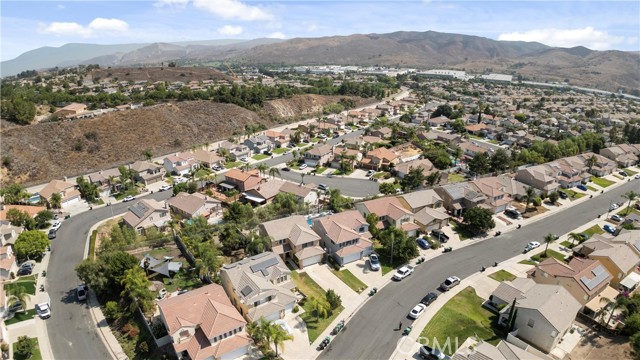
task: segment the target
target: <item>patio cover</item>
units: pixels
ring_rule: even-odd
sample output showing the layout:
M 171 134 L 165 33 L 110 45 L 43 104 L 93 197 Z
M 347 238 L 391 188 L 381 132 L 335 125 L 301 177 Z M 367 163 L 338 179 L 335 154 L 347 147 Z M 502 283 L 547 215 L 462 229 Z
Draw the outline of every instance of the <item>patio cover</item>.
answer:
M 219 185 L 220 186 L 224 188 L 231 189 L 235 189 L 235 186 L 234 185 L 223 182 L 219 183 Z
M 633 272 L 632 272 L 620 282 L 620 285 L 625 287 L 625 288 L 630 290 L 635 288 L 640 282 L 640 274 Z
M 600 302 L 603 297 L 613 300 L 619 295 L 619 291 L 615 289 L 608 285 L 603 291 L 585 305 L 589 309 L 596 313 L 606 306 L 606 303 Z
M 250 195 L 246 193 L 242 193 L 243 196 L 247 199 L 254 202 L 259 203 L 263 203 L 267 200 L 266 199 L 256 196 Z

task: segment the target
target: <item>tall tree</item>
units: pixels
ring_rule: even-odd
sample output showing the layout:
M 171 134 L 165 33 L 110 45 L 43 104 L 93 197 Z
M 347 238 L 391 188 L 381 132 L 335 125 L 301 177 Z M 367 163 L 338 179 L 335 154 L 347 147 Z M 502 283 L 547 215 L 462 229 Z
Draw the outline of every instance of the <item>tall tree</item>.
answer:
M 549 244 L 553 243 L 557 238 L 556 237 L 554 234 L 548 233 L 550 234 L 545 235 L 545 236 L 543 239 L 543 240 L 545 244 L 545 249 L 544 256 L 546 257 Z
M 426 177 L 426 181 L 428 185 L 432 187 L 439 183 L 441 179 L 441 175 L 440 171 L 437 171 L 433 172 Z
M 405 192 L 406 191 L 412 190 L 420 187 L 424 184 L 425 178 L 423 171 L 424 169 L 420 167 L 415 167 L 417 168 L 410 167 L 409 172 L 400 180 L 400 184 Z
M 155 295 L 149 288 L 151 284 L 147 278 L 144 270 L 138 266 L 125 270 L 124 278 L 120 281 L 124 288 L 121 296 L 127 297 L 130 301 L 130 305 L 129 310 L 133 313 L 137 305 L 139 305 L 144 314 L 153 309 L 154 305 L 153 299 L 155 298 Z
M 270 177 L 273 178 L 275 178 L 276 174 L 278 176 L 281 176 L 279 169 L 275 167 L 271 167 L 268 172 Z
M 276 324 L 271 323 L 269 327 L 269 331 L 271 340 L 274 345 L 275 349 L 275 355 L 278 359 L 278 349 L 281 348 L 284 352 L 284 342 L 288 340 L 292 340 L 295 338 L 291 335 L 284 329 L 280 326 Z
M 600 300 L 600 303 L 605 304 L 603 310 L 609 313 L 608 319 L 605 325 L 607 329 L 608 328 L 616 310 L 622 310 L 626 309 L 628 300 L 623 296 L 619 296 L 612 300 L 606 297 L 602 297 Z
M 491 171 L 501 173 L 505 171 L 510 168 L 510 157 L 504 149 L 498 149 L 491 155 L 490 159 L 490 163 Z
M 251 255 L 255 255 L 271 250 L 272 241 L 269 237 L 261 236 L 256 233 L 257 232 L 252 232 L 249 236 L 249 243 L 247 246 L 246 251 Z
M 6 218 L 11 224 L 11 225 L 19 227 L 23 227 L 28 230 L 33 230 L 37 227 L 37 222 L 25 211 L 20 210 L 16 208 L 12 208 L 6 211 Z
M 27 192 L 23 186 L 19 184 L 10 184 L 1 189 L 0 190 L 0 196 L 2 196 L 4 204 L 20 204 L 23 200 L 28 199 L 30 195 Z
M 62 198 L 61 194 L 57 192 L 52 194 L 50 199 L 49 202 L 50 206 L 55 209 L 59 209 L 61 208 Z
M 258 163 L 260 164 L 256 165 L 256 169 L 258 170 L 260 175 L 263 176 L 264 176 L 267 171 L 268 171 L 269 167 L 264 163 Z
M 50 242 L 46 234 L 37 230 L 31 230 L 20 233 L 14 245 L 17 257 L 22 260 L 27 259 L 32 259 L 41 257 L 48 247 Z
M 597 158 L 594 154 L 586 159 L 585 164 L 587 165 L 589 173 L 591 174 L 592 173 L 592 169 L 595 164 L 597 164 Z
M 468 163 L 469 170 L 477 175 L 482 175 L 488 173 L 491 169 L 491 165 L 489 160 L 489 156 L 485 153 L 480 152 L 475 154 L 474 156 Z
M 633 191 L 628 191 L 628 192 L 622 195 L 622 197 L 629 200 L 628 205 L 629 209 L 631 206 L 631 202 L 635 200 L 638 196 L 639 194 L 632 190 Z
M 573 232 L 572 232 L 568 234 L 568 237 L 571 241 L 573 246 L 577 245 L 576 244 L 576 243 L 580 243 L 583 239 L 583 238 L 580 234 Z
M 533 200 L 536 195 L 535 189 L 531 186 L 526 189 L 525 202 L 525 213 L 528 211 L 529 205 Z
M 309 304 L 311 310 L 316 316 L 319 322 L 320 317 L 325 318 L 327 317 L 331 310 L 330 305 L 327 300 L 323 297 L 310 296 L 307 300 Z
M 496 226 L 492 216 L 492 212 L 488 209 L 477 206 L 474 207 L 463 212 L 463 221 L 466 228 L 470 231 L 475 234 L 480 234 L 492 229 Z

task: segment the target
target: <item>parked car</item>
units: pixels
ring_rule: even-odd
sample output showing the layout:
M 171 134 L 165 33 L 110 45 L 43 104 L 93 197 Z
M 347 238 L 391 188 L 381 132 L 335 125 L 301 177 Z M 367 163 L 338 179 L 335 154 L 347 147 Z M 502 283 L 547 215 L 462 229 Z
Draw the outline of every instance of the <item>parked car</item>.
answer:
M 327 137 L 326 135 L 321 133 L 321 134 L 318 135 L 318 137 L 322 139 L 326 139 Z
M 35 309 L 37 313 L 41 319 L 47 319 L 51 317 L 51 310 L 49 304 L 45 302 L 46 303 L 35 304 Z
M 164 288 L 162 288 L 158 293 L 156 299 L 161 300 L 165 298 L 166 298 L 167 294 L 167 290 Z
M 434 229 L 433 231 L 432 229 L 431 236 L 432 236 L 436 239 L 442 243 L 445 243 L 450 239 L 448 235 L 446 235 L 443 231 L 438 229 Z
M 612 204 L 611 205 L 609 209 L 611 211 L 615 210 L 619 208 L 618 204 L 614 203 Z
M 450 276 L 452 277 L 448 277 L 440 286 L 441 289 L 445 291 L 447 291 L 456 286 L 459 285 L 460 281 L 460 279 L 456 276 Z
M 318 185 L 318 189 L 325 191 L 328 191 L 329 189 L 329 188 L 326 184 L 322 184 L 322 183 Z
M 428 306 L 429 305 L 437 299 L 438 295 L 434 292 L 429 292 L 421 301 L 421 303 Z
M 247 157 L 241 157 L 239 160 L 242 162 L 247 162 L 249 161 Z
M 419 354 L 422 359 L 433 360 L 451 360 L 451 357 L 448 356 L 443 353 L 439 350 L 428 346 L 424 345 L 420 347 Z
M 369 170 L 368 172 L 367 170 L 366 177 L 370 177 L 374 175 L 375 173 L 375 171 L 373 170 Z
M 59 220 L 53 220 L 52 224 L 50 229 L 52 229 L 57 231 L 61 226 L 61 221 Z
M 408 265 L 406 265 L 397 270 L 397 272 L 393 275 L 393 279 L 399 281 L 411 275 L 413 271 L 413 267 Z
M 585 233 L 581 233 L 577 234 L 582 238 L 582 241 L 585 241 L 589 239 L 590 237 L 590 235 Z
M 57 230 L 54 229 L 50 229 L 48 233 L 48 238 L 51 239 L 55 239 L 57 234 Z
M 380 263 L 377 255 L 375 254 L 371 254 L 369 257 L 369 262 L 370 268 L 372 271 L 376 271 L 380 270 Z
M 567 199 L 568 197 L 568 196 L 565 192 L 561 191 L 558 191 L 558 193 L 559 197 L 563 199 Z
M 167 184 L 163 185 L 159 188 L 159 191 L 166 191 L 171 189 L 171 185 Z
M 524 250 L 525 253 L 530 251 L 534 249 L 539 247 L 540 245 L 540 243 L 536 241 L 532 241 L 527 244 Z
M 223 167 L 217 165 L 213 165 L 215 166 L 212 166 L 212 169 L 216 171 L 222 171 L 223 169 Z
M 305 169 L 309 166 L 305 163 L 304 163 L 300 165 L 299 168 L 301 170 Z
M 268 150 L 266 150 L 262 152 L 264 153 L 262 154 L 270 156 L 274 154 L 270 151 Z
M 290 168 L 288 167 L 284 167 L 280 170 L 288 172 L 289 170 L 290 172 Z
M 413 319 L 417 319 L 423 314 L 426 309 L 426 305 L 425 305 L 421 303 L 419 304 L 417 304 L 410 312 L 408 316 Z
M 132 201 L 136 198 L 135 197 L 131 195 L 126 196 L 123 200 L 123 202 L 127 202 Z
M 634 179 L 640 179 L 640 174 L 636 174 L 634 177 Z
M 33 271 L 32 268 L 20 268 L 17 273 L 18 276 L 22 276 L 31 275 Z
M 578 189 L 584 191 L 588 191 L 588 189 L 585 185 L 581 184 L 577 186 Z
M 607 224 L 603 226 L 603 230 L 611 234 L 614 234 L 616 229 L 611 225 Z
M 287 144 L 287 147 L 290 148 L 295 148 L 296 146 L 295 144 L 291 143 Z
M 21 301 L 17 301 L 14 303 L 7 309 L 8 313 L 14 313 L 20 311 L 24 311 L 24 306 L 22 302 Z
M 618 222 L 622 221 L 622 219 L 619 215 L 615 215 L 615 214 L 611 216 L 611 219 L 614 221 Z
M 519 219 L 521 216 L 520 212 L 514 209 L 508 209 L 504 211 L 504 214 L 513 219 Z
M 78 301 L 85 301 L 87 297 L 87 290 L 85 286 L 83 285 L 76 287 L 76 297 Z
M 419 247 L 426 250 L 430 248 L 430 244 L 423 238 L 417 238 L 416 241 Z
M 624 177 L 626 177 L 629 175 L 624 171 L 619 171 L 618 174 Z

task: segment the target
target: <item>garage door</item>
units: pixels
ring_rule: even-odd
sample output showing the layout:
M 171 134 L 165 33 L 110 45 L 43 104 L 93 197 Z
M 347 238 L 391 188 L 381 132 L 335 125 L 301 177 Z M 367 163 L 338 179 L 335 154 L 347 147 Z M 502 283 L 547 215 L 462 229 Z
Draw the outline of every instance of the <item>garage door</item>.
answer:
M 322 254 L 315 256 L 303 260 L 302 262 L 302 266 L 304 267 L 318 263 L 320 263 L 322 260 Z
M 267 316 L 265 316 L 265 319 L 269 321 L 273 321 L 281 319 L 280 318 L 280 312 L 278 311 L 275 312 Z
M 80 196 L 78 196 L 67 200 L 62 203 L 62 205 L 68 205 L 72 204 L 77 203 L 80 201 Z
M 344 257 L 344 261 L 342 265 L 343 265 L 359 260 L 361 257 L 359 252 L 351 254 L 350 254 Z

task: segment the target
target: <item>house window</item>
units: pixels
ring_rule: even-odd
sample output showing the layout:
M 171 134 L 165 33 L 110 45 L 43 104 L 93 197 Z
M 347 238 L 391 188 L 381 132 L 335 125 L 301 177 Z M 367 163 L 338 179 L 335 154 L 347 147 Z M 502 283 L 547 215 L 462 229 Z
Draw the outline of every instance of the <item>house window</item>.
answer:
M 534 327 L 535 321 L 533 319 L 529 319 L 529 320 L 527 325 L 532 328 Z
M 358 230 L 359 233 L 361 233 L 365 232 L 365 227 L 363 226 L 361 226 Z

